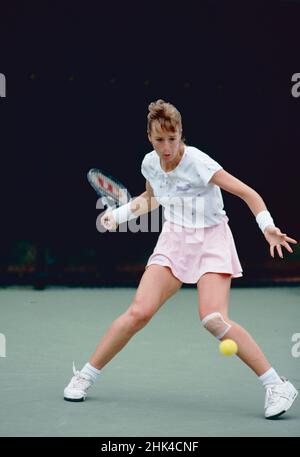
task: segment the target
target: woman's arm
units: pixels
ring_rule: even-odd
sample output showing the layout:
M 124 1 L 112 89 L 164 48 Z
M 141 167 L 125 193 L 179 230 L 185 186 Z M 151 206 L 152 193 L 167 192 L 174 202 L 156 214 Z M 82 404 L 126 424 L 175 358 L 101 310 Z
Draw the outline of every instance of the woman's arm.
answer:
M 103 226 L 109 230 L 115 230 L 118 224 L 126 221 L 140 216 L 148 212 L 153 210 L 159 206 L 159 204 L 155 198 L 153 193 L 153 189 L 148 181 L 146 181 L 146 191 L 128 203 L 116 209 L 106 211 L 101 218 L 100 221 Z
M 254 215 L 255 216 L 262 211 L 267 210 L 266 206 L 261 196 L 253 189 L 229 173 L 222 169 L 215 173 L 209 182 L 218 186 L 222 189 L 230 193 L 239 197 L 245 201 Z
M 239 197 L 245 201 L 255 217 L 260 213 L 267 210 L 266 206 L 261 196 L 253 189 L 229 173 L 222 169 L 215 173 L 209 182 L 218 186 L 222 189 L 230 193 Z M 278 253 L 281 258 L 283 257 L 281 245 L 285 247 L 289 252 L 293 252 L 292 248 L 290 247 L 288 243 L 296 244 L 298 242 L 281 232 L 281 230 L 273 225 L 268 225 L 264 230 L 264 235 L 270 246 L 270 253 L 273 258 L 274 256 L 274 248 L 276 247 Z
M 136 217 L 137 217 L 148 212 L 152 211 L 157 208 L 159 204 L 155 198 L 154 195 L 153 190 L 149 182 L 146 179 L 146 191 L 134 199 L 130 204 L 130 209 Z

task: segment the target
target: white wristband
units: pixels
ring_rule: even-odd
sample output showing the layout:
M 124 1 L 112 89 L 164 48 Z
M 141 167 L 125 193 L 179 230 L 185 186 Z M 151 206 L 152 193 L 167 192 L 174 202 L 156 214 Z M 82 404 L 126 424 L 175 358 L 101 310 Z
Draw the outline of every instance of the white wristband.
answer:
M 262 211 L 256 215 L 256 220 L 263 234 L 267 226 L 272 225 L 270 226 L 275 226 L 274 222 L 269 211 L 265 210 L 263 211 Z
M 131 202 L 121 206 L 120 207 L 113 210 L 112 213 L 118 225 L 126 221 L 128 221 L 137 217 L 131 210 L 130 207 Z

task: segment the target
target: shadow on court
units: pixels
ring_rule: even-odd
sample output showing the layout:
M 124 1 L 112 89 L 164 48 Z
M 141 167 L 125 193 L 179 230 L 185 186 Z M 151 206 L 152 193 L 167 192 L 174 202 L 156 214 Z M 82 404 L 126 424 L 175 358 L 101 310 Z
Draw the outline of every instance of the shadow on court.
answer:
M 136 290 L 132 288 L 72 289 L 55 287 L 40 291 L 24 287 L 0 288 L 0 332 L 5 338 L 5 354 L 0 352 L 0 387 L 1 397 L 0 420 L 0 436 L 59 436 L 140 437 L 155 436 L 159 437 L 246 436 L 300 436 L 300 400 L 296 400 L 292 409 L 278 420 L 266 421 L 263 415 L 264 390 L 254 374 L 236 357 L 225 357 L 219 353 L 217 341 L 203 329 L 198 317 L 196 289 L 183 288 L 165 304 L 148 325 L 104 368 L 99 380 L 84 403 L 72 403 L 63 401 L 63 390 L 72 375 L 72 360 L 79 370 L 88 359 L 106 328 L 130 303 Z M 294 336 L 300 333 L 300 287 L 231 289 L 231 318 L 244 326 L 261 346 L 274 368 L 300 388 L 300 352 Z

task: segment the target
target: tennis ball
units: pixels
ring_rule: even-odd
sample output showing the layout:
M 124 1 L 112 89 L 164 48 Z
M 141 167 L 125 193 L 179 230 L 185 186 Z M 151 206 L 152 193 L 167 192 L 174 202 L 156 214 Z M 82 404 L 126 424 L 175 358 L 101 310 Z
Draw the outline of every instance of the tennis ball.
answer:
M 228 356 L 232 356 L 232 355 L 237 353 L 238 349 L 236 342 L 231 339 L 227 339 L 223 341 L 222 341 L 219 346 L 219 349 L 222 354 Z

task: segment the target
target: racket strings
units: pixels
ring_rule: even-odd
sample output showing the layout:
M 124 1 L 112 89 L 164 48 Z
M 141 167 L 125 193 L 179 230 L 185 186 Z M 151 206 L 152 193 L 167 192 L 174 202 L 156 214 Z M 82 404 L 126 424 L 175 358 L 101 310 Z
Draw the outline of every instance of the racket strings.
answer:
M 98 169 L 91 169 L 88 173 L 88 179 L 90 183 L 94 189 L 101 197 L 105 197 L 109 199 L 112 205 L 120 206 L 126 203 L 132 199 L 127 189 L 119 183 L 113 179 L 111 177 L 107 176 Z

